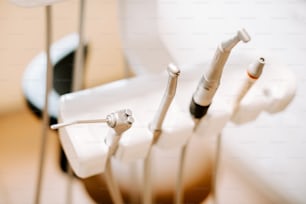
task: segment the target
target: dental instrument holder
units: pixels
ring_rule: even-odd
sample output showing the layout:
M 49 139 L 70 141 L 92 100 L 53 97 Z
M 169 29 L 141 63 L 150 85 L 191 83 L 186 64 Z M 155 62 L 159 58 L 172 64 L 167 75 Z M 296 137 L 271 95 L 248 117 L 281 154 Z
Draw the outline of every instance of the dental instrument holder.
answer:
M 234 104 L 235 95 L 243 80 L 245 72 L 244 68 L 233 67 L 236 63 L 227 66 L 222 82 L 211 106 L 206 115 L 199 124 L 197 130 L 193 132 L 194 123 L 189 112 L 189 100 L 194 89 L 198 73 L 202 73 L 202 67 L 199 66 L 184 72 L 181 76 L 177 89 L 176 97 L 173 101 L 163 125 L 163 135 L 155 144 L 157 148 L 166 149 L 178 148 L 185 144 L 189 137 L 204 136 L 216 137 L 220 133 L 227 122 L 231 120 L 237 124 L 241 124 L 254 120 L 262 112 L 276 113 L 281 111 L 289 104 L 293 97 L 296 89 L 295 78 L 291 72 L 280 65 L 270 66 L 266 65 L 265 73 L 252 88 L 242 100 L 235 115 L 232 115 Z M 157 109 L 155 104 L 159 104 L 160 96 L 164 89 L 164 84 L 160 83 L 168 75 L 160 74 L 122 80 L 94 88 L 62 96 L 60 104 L 60 121 L 70 121 L 77 118 L 96 118 L 100 115 L 106 115 L 108 110 L 119 109 L 123 106 L 128 107 L 132 110 L 136 120 L 132 128 L 123 135 L 119 143 L 115 156 L 120 162 L 126 163 L 145 158 L 153 139 L 152 134 L 148 127 L 148 125 Z M 103 172 L 108 147 L 100 135 L 107 135 L 108 128 L 91 124 L 87 125 L 65 127 L 60 129 L 60 138 L 64 149 L 77 175 L 84 178 Z M 253 59 L 246 57 L 238 59 L 247 66 Z

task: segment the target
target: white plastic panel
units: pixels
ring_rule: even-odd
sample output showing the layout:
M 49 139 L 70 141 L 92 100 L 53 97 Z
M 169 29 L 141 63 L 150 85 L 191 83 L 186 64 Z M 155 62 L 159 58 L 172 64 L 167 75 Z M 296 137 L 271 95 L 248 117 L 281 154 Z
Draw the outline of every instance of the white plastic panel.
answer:
M 148 127 L 158 107 L 167 83 L 167 74 L 144 76 L 116 82 L 83 91 L 65 95 L 61 98 L 60 111 L 60 119 L 65 122 L 69 120 L 102 118 L 111 112 L 124 108 L 132 109 L 135 120 L 133 127 L 124 134 L 117 151 L 116 158 L 121 162 L 135 161 L 146 156 L 152 137 Z M 256 83 L 243 101 L 238 113 L 246 117 L 240 118 L 240 123 L 256 119 L 257 115 L 262 111 L 275 112 L 280 111 L 291 101 L 295 91 L 295 79 L 289 70 L 277 66 L 273 68 L 273 63 L 266 66 L 262 77 Z M 97 125 L 85 124 L 61 129 L 60 134 L 61 142 L 74 170 L 79 176 L 86 177 L 103 172 L 106 153 L 103 143 L 107 128 L 105 124 Z M 189 113 L 189 102 L 205 65 L 198 65 L 197 67 L 191 68 L 181 74 L 178 84 L 177 93 L 170 110 L 165 120 L 164 127 L 165 133 L 158 142 L 156 147 L 162 149 L 173 149 L 181 147 L 189 137 L 193 136 L 193 123 Z M 205 137 L 209 136 L 213 137 L 220 133 L 227 122 L 231 119 L 236 92 L 245 76 L 245 68 L 234 63 L 226 66 L 219 90 L 206 116 L 201 122 L 194 136 Z M 246 66 L 254 60 L 245 56 L 240 62 Z M 266 89 L 277 90 L 270 92 L 269 97 L 261 97 Z M 165 165 L 160 162 L 159 166 Z M 200 149 L 194 151 L 205 151 Z M 277 73 L 276 75 L 268 73 Z M 166 152 L 158 154 L 167 154 Z

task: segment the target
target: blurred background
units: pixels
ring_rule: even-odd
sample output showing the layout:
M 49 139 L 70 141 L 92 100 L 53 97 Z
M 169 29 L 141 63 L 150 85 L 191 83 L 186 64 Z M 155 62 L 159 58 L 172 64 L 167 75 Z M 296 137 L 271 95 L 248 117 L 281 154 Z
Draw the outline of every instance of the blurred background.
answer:
M 6 0 L 0 0 L 0 93 L 2 94 L 0 102 L 0 195 L 0 203 L 32 203 L 34 198 L 36 180 L 38 169 L 38 159 L 41 131 L 41 121 L 27 108 L 22 89 L 22 79 L 24 71 L 31 60 L 39 53 L 45 49 L 45 7 L 27 8 L 18 7 Z M 95 0 L 88 2 L 86 16 L 86 36 L 89 40 L 90 46 L 86 67 L 86 88 L 122 78 L 124 73 L 124 61 L 119 36 L 117 18 L 117 6 L 116 1 L 106 1 Z M 46 173 L 43 184 L 42 203 L 65 203 L 66 176 L 59 169 L 59 149 L 57 135 L 50 131 L 47 154 Z M 53 43 L 66 35 L 77 31 L 78 1 L 65 1 L 54 5 L 53 10 Z M 92 202 L 85 193 L 82 185 L 75 180 L 75 203 L 88 203 Z

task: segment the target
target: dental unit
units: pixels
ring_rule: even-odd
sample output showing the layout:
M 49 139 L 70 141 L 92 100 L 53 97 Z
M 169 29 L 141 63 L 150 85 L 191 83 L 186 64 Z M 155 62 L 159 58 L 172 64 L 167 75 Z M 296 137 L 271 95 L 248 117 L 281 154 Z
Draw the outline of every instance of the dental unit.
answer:
M 38 0 L 32 1 L 10 0 L 17 5 L 26 7 L 39 6 L 46 6 L 46 55 L 41 55 L 45 61 L 36 61 L 32 66 L 43 63 L 46 68 L 45 92 L 42 119 L 42 137 L 38 179 L 36 187 L 35 204 L 40 203 L 47 134 L 47 127 L 58 131 L 60 142 L 69 162 L 70 170 L 69 185 L 67 189 L 67 204 L 71 203 L 71 189 L 73 174 L 83 179 L 102 176 L 106 184 L 112 203 L 123 204 L 127 202 L 127 194 L 135 203 L 152 204 L 163 196 L 177 204 L 190 203 L 189 189 L 198 189 L 206 198 L 210 192 L 216 204 L 218 202 L 217 189 L 217 178 L 221 154 L 221 140 L 226 132 L 225 126 L 229 123 L 242 124 L 254 120 L 262 112 L 276 113 L 282 111 L 291 101 L 294 95 L 296 86 L 294 76 L 284 69 L 275 68 L 275 77 L 268 73 L 272 69 L 266 69 L 263 77 L 259 80 L 266 65 L 266 58 L 260 57 L 247 67 L 245 75 L 237 80 L 241 71 L 232 64 L 227 64 L 232 50 L 241 41 L 245 44 L 252 39 L 244 28 L 239 30 L 230 38 L 219 44 L 209 65 L 203 72 L 201 64 L 192 63 L 168 64 L 166 72 L 160 73 L 162 66 L 155 65 L 167 62 L 180 62 L 170 50 L 164 48 L 164 41 L 155 27 L 148 27 L 146 32 L 151 34 L 137 39 L 132 34 L 144 32 L 140 29 L 148 22 L 131 20 L 139 18 L 136 8 L 130 5 L 133 1 L 124 1 L 119 9 L 119 20 L 122 25 L 124 57 L 135 77 L 125 79 L 83 90 L 85 42 L 84 30 L 85 12 L 85 0 L 79 0 L 78 34 L 68 38 L 55 46 L 56 53 L 50 48 L 52 35 L 51 20 L 51 4 L 62 0 Z M 76 50 L 73 62 L 74 68 L 72 74 L 71 93 L 56 97 L 58 101 L 54 112 L 58 112 L 55 118 L 61 123 L 50 125 L 50 106 L 55 105 L 48 100 L 52 90 L 52 62 L 58 61 L 60 54 L 69 48 Z M 216 141 L 215 150 L 212 157 L 214 162 L 202 164 L 211 158 L 204 147 L 209 137 Z M 140 10 L 150 19 L 158 19 L 151 9 L 157 7 L 148 8 L 143 4 Z M 237 60 L 242 64 L 254 59 L 248 55 L 246 61 Z M 215 174 L 208 178 L 198 172 Z M 204 184 L 209 192 L 205 195 L 203 188 Z M 130 175 L 134 167 L 134 178 Z M 147 55 L 143 50 L 152 51 Z M 109 110 L 119 110 L 109 114 Z M 148 41 L 147 47 L 141 45 Z M 160 101 L 160 93 L 164 93 Z M 107 117 L 100 118 L 101 114 Z M 190 70 L 182 69 L 186 67 Z

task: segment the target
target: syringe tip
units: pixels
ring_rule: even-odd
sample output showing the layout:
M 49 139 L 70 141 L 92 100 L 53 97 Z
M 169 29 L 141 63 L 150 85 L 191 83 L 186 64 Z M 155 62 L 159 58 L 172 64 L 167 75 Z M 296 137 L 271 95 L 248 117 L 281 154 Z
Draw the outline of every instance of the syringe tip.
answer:
M 254 79 L 258 79 L 260 76 L 262 72 L 263 68 L 265 64 L 265 59 L 262 57 L 258 58 L 255 62 L 256 63 L 251 64 L 248 69 L 247 72 L 250 77 Z

